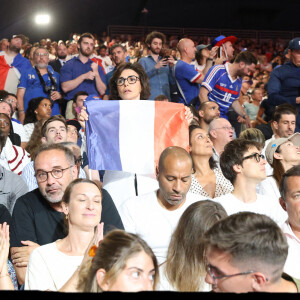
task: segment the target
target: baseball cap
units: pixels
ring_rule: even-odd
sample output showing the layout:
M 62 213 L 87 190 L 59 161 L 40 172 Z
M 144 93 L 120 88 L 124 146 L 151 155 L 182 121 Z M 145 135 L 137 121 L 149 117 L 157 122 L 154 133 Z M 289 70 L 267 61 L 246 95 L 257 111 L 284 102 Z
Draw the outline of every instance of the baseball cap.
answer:
M 294 145 L 299 146 L 300 146 L 300 133 L 296 132 L 298 133 L 295 133 L 289 137 L 287 138 L 280 138 L 270 141 L 267 147 L 265 152 L 266 156 L 266 158 L 269 164 L 272 165 L 273 163 L 274 154 L 279 146 L 288 141 L 294 142 L 293 143 Z
M 20 38 L 22 40 L 22 44 L 25 44 L 26 42 L 26 37 L 22 34 L 15 34 L 17 35 L 13 35 L 11 38 L 11 40 L 15 38 Z
M 221 35 L 219 36 L 213 40 L 211 44 L 212 44 L 213 48 L 215 46 L 220 46 L 226 42 L 230 40 L 233 45 L 236 41 L 237 39 L 237 37 L 233 36 L 226 37 L 223 35 Z
M 289 42 L 288 47 L 288 49 L 294 50 L 292 49 L 299 50 L 300 50 L 300 37 L 297 37 L 293 39 Z
M 199 51 L 206 48 L 210 47 L 210 44 L 206 45 L 202 44 L 196 46 L 197 51 Z
M 81 128 L 81 126 L 77 119 L 68 119 L 67 121 L 66 119 L 66 124 L 68 125 L 72 125 L 76 127 L 77 131 L 79 132 Z

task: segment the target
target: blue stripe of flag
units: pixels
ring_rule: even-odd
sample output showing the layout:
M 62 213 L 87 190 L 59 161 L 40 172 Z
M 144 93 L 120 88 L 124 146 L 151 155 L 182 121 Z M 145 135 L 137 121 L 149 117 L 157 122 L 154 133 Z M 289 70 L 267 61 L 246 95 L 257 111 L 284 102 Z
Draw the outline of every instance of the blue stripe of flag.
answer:
M 119 101 L 108 100 L 110 101 L 89 100 L 85 102 L 89 119 L 86 123 L 86 136 L 90 138 L 87 139 L 87 149 L 90 169 L 99 170 L 122 170 L 122 166 L 120 156 L 119 133 L 120 108 Z

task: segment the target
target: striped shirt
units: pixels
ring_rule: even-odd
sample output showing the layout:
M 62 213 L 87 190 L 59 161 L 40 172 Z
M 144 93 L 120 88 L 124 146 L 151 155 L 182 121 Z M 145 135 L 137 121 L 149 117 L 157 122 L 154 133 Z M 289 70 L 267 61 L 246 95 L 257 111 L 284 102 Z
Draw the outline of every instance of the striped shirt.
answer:
M 206 88 L 209 92 L 208 97 L 209 100 L 218 103 L 220 110 L 220 117 L 228 119 L 227 117 L 227 113 L 230 106 L 234 101 L 238 99 L 242 83 L 242 79 L 238 76 L 234 81 L 231 77 L 228 70 L 229 62 L 224 64 L 216 65 L 210 68 L 203 81 L 202 86 Z

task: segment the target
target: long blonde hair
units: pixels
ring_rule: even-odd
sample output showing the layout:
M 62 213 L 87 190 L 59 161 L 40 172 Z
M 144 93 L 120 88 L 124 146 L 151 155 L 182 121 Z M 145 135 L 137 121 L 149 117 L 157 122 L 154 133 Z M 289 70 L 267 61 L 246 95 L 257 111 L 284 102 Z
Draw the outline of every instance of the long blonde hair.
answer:
M 80 270 L 80 277 L 77 289 L 83 292 L 103 292 L 102 288 L 98 285 L 96 276 L 98 269 L 103 268 L 106 272 L 104 282 L 110 281 L 114 282 L 125 267 L 128 259 L 140 252 L 143 251 L 151 257 L 153 262 L 155 271 L 153 288 L 155 289 L 159 279 L 158 266 L 157 260 L 152 250 L 144 240 L 135 234 L 128 233 L 123 230 L 115 229 L 106 234 L 103 240 L 100 244 L 93 259 Z
M 211 200 L 202 200 L 192 204 L 184 211 L 178 223 L 177 227 L 172 235 L 167 254 L 165 269 L 165 273 L 166 277 L 175 290 L 183 292 L 195 292 L 203 290 L 204 284 L 205 269 L 204 260 L 204 246 L 201 239 L 204 234 L 214 223 L 223 218 L 227 217 L 227 214 L 224 208 L 218 203 Z

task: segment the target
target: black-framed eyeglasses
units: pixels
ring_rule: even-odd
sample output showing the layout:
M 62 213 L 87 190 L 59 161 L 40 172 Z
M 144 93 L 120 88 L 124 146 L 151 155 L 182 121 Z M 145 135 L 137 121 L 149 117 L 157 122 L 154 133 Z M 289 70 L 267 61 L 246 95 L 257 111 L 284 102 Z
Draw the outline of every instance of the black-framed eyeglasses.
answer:
M 251 274 L 255 272 L 256 271 L 251 270 L 249 271 L 232 274 L 227 275 L 225 274 L 221 275 L 217 275 L 220 273 L 217 269 L 206 262 L 205 264 L 206 270 L 209 275 L 213 280 L 213 284 L 215 284 L 217 279 L 229 278 L 237 276 L 241 276 Z
M 44 182 L 48 179 L 48 175 L 49 173 L 51 174 L 53 178 L 58 179 L 62 178 L 64 171 L 73 167 L 75 165 L 72 165 L 66 168 L 62 169 L 57 168 L 50 171 L 38 171 L 35 175 L 36 178 L 38 183 L 40 183 Z
M 116 80 L 116 84 L 119 86 L 123 85 L 124 84 L 125 84 L 126 79 L 129 84 L 133 84 L 136 83 L 137 80 L 139 80 L 139 77 L 134 75 L 129 75 L 131 76 L 126 77 L 128 78 L 120 77 Z
M 255 158 L 257 162 L 260 162 L 260 159 L 265 159 L 265 156 L 261 154 L 257 153 L 254 153 L 250 155 L 249 156 L 243 157 L 242 161 L 243 159 L 243 161 L 247 159 Z

